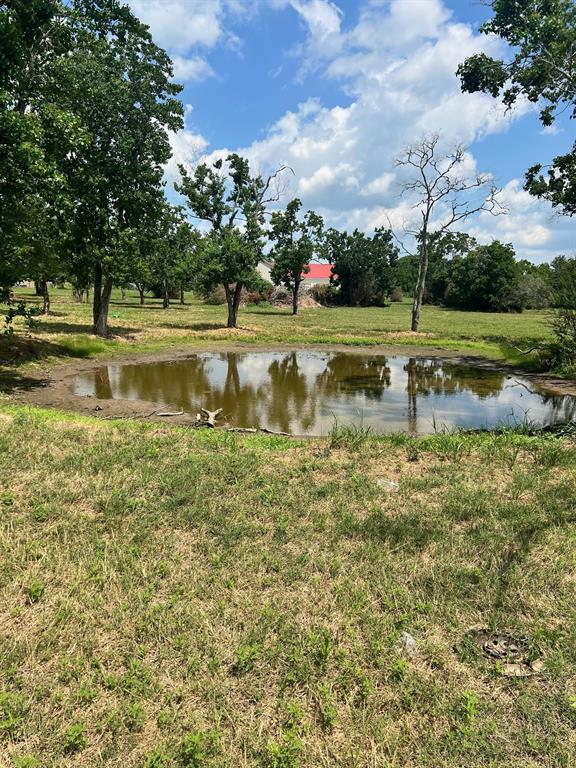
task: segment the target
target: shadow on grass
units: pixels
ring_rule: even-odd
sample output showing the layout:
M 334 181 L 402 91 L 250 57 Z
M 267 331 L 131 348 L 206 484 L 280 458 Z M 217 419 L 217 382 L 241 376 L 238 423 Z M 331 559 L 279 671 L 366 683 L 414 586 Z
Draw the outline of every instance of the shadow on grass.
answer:
M 411 552 L 422 550 L 434 541 L 438 541 L 445 534 L 445 528 L 441 525 L 436 525 L 424 520 L 416 514 L 405 515 L 398 517 L 389 517 L 377 511 L 356 527 L 355 534 L 372 541 L 386 542 L 391 548 Z
M 508 613 L 513 607 L 510 603 L 516 593 L 510 591 L 517 571 L 528 559 L 533 550 L 544 540 L 548 532 L 553 528 L 571 526 L 576 523 L 576 515 L 570 507 L 570 503 L 561 503 L 544 518 L 535 520 L 512 534 L 510 543 L 498 569 L 496 591 L 492 606 L 491 621 L 493 625 L 497 627 L 501 612 Z
M 65 337 L 59 342 L 50 341 L 36 337 L 27 337 L 16 335 L 0 337 L 0 365 L 12 369 L 17 368 L 21 365 L 31 361 L 55 357 L 88 358 L 94 353 L 106 351 L 110 348 L 105 340 L 87 336 L 75 336 Z
M 227 329 L 225 321 L 220 323 L 195 323 L 181 324 L 171 323 L 160 325 L 158 327 L 170 330 L 200 331 L 220 330 Z M 233 328 L 228 330 L 234 330 Z
M 92 335 L 92 323 L 77 323 L 52 321 L 49 319 L 41 319 L 38 325 L 34 330 L 35 334 L 44 332 L 48 333 L 71 334 L 81 334 Z M 128 336 L 140 332 L 141 329 L 128 327 L 117 327 L 109 326 L 109 336 Z
M 292 317 L 291 309 L 278 309 L 274 310 L 270 309 L 264 309 L 260 310 L 254 307 L 249 309 L 247 308 L 243 311 L 247 314 L 265 316 L 283 316 Z M 294 316 L 298 318 L 298 315 Z

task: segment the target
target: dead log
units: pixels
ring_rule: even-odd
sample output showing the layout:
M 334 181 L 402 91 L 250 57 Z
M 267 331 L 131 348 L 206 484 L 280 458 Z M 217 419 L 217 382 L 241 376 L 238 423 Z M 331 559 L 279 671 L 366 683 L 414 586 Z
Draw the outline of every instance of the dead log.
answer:
M 156 416 L 161 417 L 169 417 L 180 416 L 184 414 L 183 410 L 176 412 L 160 412 L 155 414 Z

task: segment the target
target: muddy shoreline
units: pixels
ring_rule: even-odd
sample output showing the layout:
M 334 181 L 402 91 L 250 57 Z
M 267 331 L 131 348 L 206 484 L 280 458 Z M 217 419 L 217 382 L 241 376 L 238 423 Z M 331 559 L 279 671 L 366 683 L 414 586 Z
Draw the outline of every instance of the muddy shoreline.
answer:
M 345 352 L 349 354 L 379 354 L 420 358 L 436 358 L 485 370 L 494 370 L 513 376 L 520 376 L 530 381 L 537 387 L 554 394 L 576 396 L 576 382 L 545 374 L 531 373 L 517 367 L 478 356 L 464 355 L 460 352 L 438 348 L 405 345 L 357 346 L 341 345 L 223 344 L 212 343 L 191 346 L 176 351 L 170 350 L 148 353 L 139 353 L 121 356 L 116 355 L 87 360 L 69 360 L 47 364 L 38 364 L 32 369 L 28 366 L 24 372 L 18 369 L 6 369 L 0 377 L 0 390 L 14 402 L 20 404 L 33 405 L 86 415 L 101 419 L 136 419 L 167 424 L 191 425 L 195 423 L 195 415 L 185 413 L 181 415 L 166 418 L 157 416 L 154 412 L 176 410 L 166 404 L 140 400 L 100 399 L 94 396 L 83 396 L 73 393 L 73 381 L 78 374 L 112 364 L 120 365 L 171 361 L 186 358 L 202 352 L 253 352 L 305 350 L 331 352 Z

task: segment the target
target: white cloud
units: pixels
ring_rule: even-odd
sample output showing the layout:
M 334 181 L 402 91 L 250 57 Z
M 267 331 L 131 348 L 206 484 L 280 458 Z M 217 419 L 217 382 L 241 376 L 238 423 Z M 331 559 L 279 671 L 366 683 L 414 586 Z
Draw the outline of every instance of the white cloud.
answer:
M 156 42 L 173 53 L 183 55 L 198 45 L 210 48 L 216 44 L 223 33 L 222 26 L 223 4 L 218 0 L 207 2 L 203 0 L 129 0 L 129 4 L 139 19 L 149 26 Z
M 508 114 L 498 102 L 485 94 L 462 94 L 456 72 L 457 66 L 469 55 L 480 52 L 498 55 L 501 51 L 498 39 L 477 34 L 469 25 L 456 22 L 442 0 L 392 0 L 383 3 L 372 0 L 359 9 L 358 22 L 350 28 L 336 4 L 327 0 L 270 0 L 277 8 L 296 10 L 306 27 L 306 38 L 298 49 L 304 73 L 314 69 L 318 75 L 339 83 L 344 93 L 341 106 L 325 107 L 318 98 L 310 98 L 280 117 L 261 139 L 245 147 L 229 147 L 246 155 L 255 167 L 265 172 L 287 163 L 296 174 L 289 193 L 301 196 L 304 206 L 317 209 L 333 227 L 369 229 L 391 222 L 397 227 L 418 216 L 408 201 L 400 198 L 397 190 L 402 173 L 394 168 L 394 159 L 405 145 L 433 132 L 440 132 L 447 144 L 459 142 L 469 145 L 487 135 L 506 132 L 512 122 L 535 106 L 521 102 Z M 494 237 L 514 243 L 520 256 L 541 260 L 570 249 L 565 221 L 551 218 L 550 208 L 526 194 L 516 179 L 505 186 L 511 215 L 495 218 L 484 214 L 465 226 L 483 242 Z M 477 172 L 475 157 L 471 154 L 466 157 L 467 170 Z M 198 154 L 198 136 L 191 138 L 191 150 Z M 223 156 L 229 149 L 219 149 L 211 155 Z M 186 151 L 186 142 L 182 139 L 181 151 Z M 498 168 L 480 168 L 484 173 Z
M 227 29 L 227 20 L 231 17 L 237 17 L 250 13 L 252 6 L 250 0 L 127 0 L 135 15 L 148 26 L 156 43 L 167 50 L 173 59 L 175 79 L 183 81 L 204 79 L 214 74 L 211 68 L 204 58 L 198 54 L 198 49 L 209 50 L 222 43 L 238 51 L 241 46 L 239 38 Z
M 202 80 L 214 75 L 213 70 L 205 59 L 199 56 L 188 58 L 182 57 L 178 55 L 173 55 L 172 59 L 174 67 L 174 79 L 179 82 L 186 81 L 193 81 Z

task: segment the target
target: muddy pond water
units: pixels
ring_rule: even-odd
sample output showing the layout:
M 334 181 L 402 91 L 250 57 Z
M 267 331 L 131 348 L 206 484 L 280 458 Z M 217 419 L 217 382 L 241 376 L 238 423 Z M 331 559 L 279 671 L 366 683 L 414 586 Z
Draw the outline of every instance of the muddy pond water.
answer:
M 302 435 L 319 435 L 328 433 L 336 418 L 342 424 L 361 424 L 379 432 L 405 430 L 416 433 L 429 433 L 444 428 L 478 428 L 516 424 L 528 420 L 543 426 L 576 418 L 576 397 L 551 393 L 539 388 L 529 379 L 496 370 L 460 364 L 439 358 L 413 357 L 341 351 L 298 350 L 288 351 L 204 352 L 170 361 L 132 364 L 110 364 L 81 374 L 74 381 L 74 394 L 109 399 L 145 400 L 176 408 L 194 416 L 202 407 L 213 410 L 221 407 L 230 426 L 265 428 Z

